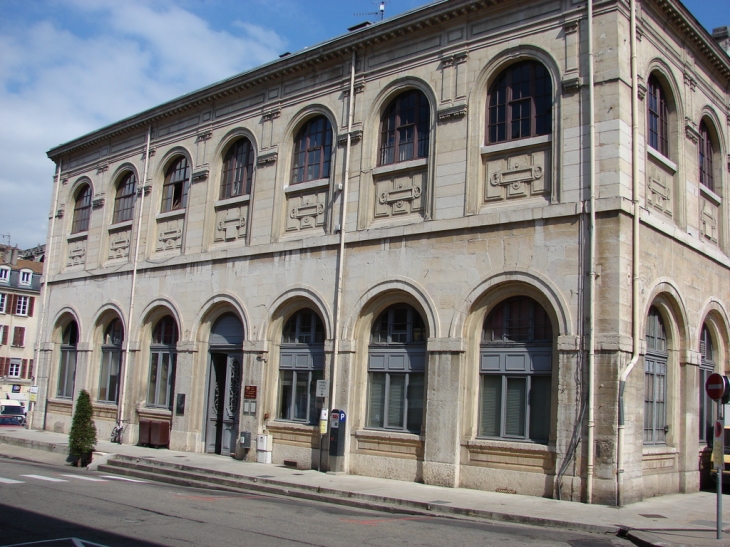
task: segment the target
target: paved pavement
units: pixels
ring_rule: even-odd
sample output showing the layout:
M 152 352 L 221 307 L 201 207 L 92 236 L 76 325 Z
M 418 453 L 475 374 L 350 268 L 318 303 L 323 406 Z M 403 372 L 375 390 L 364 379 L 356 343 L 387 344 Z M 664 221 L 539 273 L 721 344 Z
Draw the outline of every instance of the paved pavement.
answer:
M 672 495 L 654 498 L 620 508 L 586 504 L 526 496 L 457 488 L 446 488 L 407 482 L 351 475 L 323 473 L 312 470 L 297 470 L 281 466 L 238 461 L 229 457 L 114 444 L 99 440 L 91 471 L 116 455 L 154 464 L 158 468 L 193 470 L 212 484 L 232 476 L 249 487 L 300 497 L 386 510 L 399 510 L 460 518 L 485 519 L 611 534 L 624 533 L 637 545 L 673 547 L 678 546 L 730 546 L 730 496 L 724 495 L 723 540 L 716 540 L 716 495 L 708 492 Z M 59 464 L 65 462 L 68 451 L 68 436 L 52 432 L 7 428 L 0 431 L 0 455 L 34 461 Z

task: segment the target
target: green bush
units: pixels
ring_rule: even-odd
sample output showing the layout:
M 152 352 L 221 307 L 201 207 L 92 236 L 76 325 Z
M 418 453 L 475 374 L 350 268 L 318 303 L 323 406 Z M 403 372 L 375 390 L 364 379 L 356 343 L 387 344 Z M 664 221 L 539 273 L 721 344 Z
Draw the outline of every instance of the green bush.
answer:
M 69 436 L 69 451 L 71 455 L 84 459 L 94 450 L 97 441 L 96 434 L 96 429 L 92 415 L 92 407 L 89 394 L 86 390 L 82 390 L 77 400 Z

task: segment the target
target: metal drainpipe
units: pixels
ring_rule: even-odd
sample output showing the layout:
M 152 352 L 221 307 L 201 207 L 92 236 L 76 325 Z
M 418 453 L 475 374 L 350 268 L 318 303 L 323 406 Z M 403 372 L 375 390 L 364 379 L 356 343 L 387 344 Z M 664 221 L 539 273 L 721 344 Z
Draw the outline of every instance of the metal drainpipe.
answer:
M 639 152 L 638 145 L 639 133 L 637 57 L 636 30 L 636 0 L 630 0 L 631 21 L 630 28 L 632 93 L 631 97 L 632 119 L 632 192 L 633 208 L 632 241 L 633 252 L 632 261 L 632 330 L 633 344 L 632 357 L 629 363 L 619 376 L 617 456 L 617 470 L 616 503 L 619 507 L 623 505 L 623 472 L 625 432 L 624 393 L 626 380 L 640 357 L 639 332 L 640 319 L 639 314 L 639 246 L 640 210 L 639 203 L 638 166 Z
M 139 249 L 142 225 L 145 190 L 145 185 L 147 180 L 151 135 L 151 125 L 148 130 L 145 154 L 144 173 L 140 187 L 141 196 L 136 235 L 133 265 L 128 322 L 125 335 L 126 342 L 124 356 L 122 360 L 120 373 L 119 400 L 117 415 L 117 422 L 120 424 L 124 416 L 124 409 L 127 367 L 130 350 L 132 327 L 134 308 L 134 298 L 136 287 L 137 270 Z
M 345 228 L 348 187 L 350 168 L 351 142 L 351 134 L 354 115 L 354 87 L 356 54 L 353 48 L 351 63 L 350 84 L 348 111 L 347 138 L 346 145 L 345 170 L 342 188 L 340 195 L 341 204 L 340 217 L 340 235 L 338 255 L 337 274 L 335 298 L 335 313 L 333 331 L 333 350 L 331 368 L 330 403 L 330 413 L 336 406 L 336 376 L 340 336 L 341 301 L 343 278 L 343 270 L 345 250 Z
M 588 73 L 589 81 L 589 155 L 590 215 L 589 227 L 590 235 L 590 263 L 589 286 L 588 365 L 588 419 L 586 502 L 592 503 L 594 467 L 594 438 L 595 434 L 594 413 L 595 345 L 595 299 L 596 260 L 595 169 L 595 112 L 594 89 L 594 57 L 593 34 L 593 0 L 589 0 L 587 7 L 589 69 Z
M 46 258 L 42 284 L 41 289 L 42 294 L 41 313 L 39 320 L 39 332 L 44 334 L 43 328 L 47 311 L 48 293 L 47 286 L 52 257 L 52 253 L 55 230 L 55 225 L 58 196 L 61 183 L 62 159 L 59 159 L 56 172 L 56 178 L 54 195 L 51 210 L 51 221 L 48 242 L 45 252 Z M 40 350 L 40 345 L 42 336 L 36 336 L 36 342 L 34 352 L 34 361 L 38 370 L 40 370 L 39 354 Z M 30 430 L 34 418 L 33 413 L 35 409 L 35 404 L 33 404 L 33 408 L 30 412 L 31 416 L 29 422 L 28 427 Z M 48 390 L 48 384 L 46 381 L 46 390 Z M 37 387 L 37 380 L 33 382 Z M 45 429 L 45 422 L 42 428 Z M 46 391 L 46 401 L 48 397 Z M 44 413 L 44 423 L 45 421 L 45 411 Z

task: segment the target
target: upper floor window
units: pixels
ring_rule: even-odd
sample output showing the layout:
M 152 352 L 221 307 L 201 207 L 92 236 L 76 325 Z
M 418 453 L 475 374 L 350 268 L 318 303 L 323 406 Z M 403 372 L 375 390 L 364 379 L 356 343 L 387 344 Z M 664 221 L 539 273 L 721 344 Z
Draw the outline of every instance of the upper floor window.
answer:
M 161 212 L 166 212 L 185 208 L 187 199 L 189 167 L 187 158 L 183 156 L 172 163 L 167 170 L 163 187 L 163 194 Z
M 552 130 L 552 84 L 549 72 L 541 63 L 534 61 L 523 61 L 510 66 L 499 75 L 490 88 L 488 102 L 488 143 L 494 143 L 551 134 Z
M 25 270 L 25 269 L 20 271 L 20 275 L 19 282 L 20 285 L 28 286 L 31 285 L 33 272 L 30 270 Z
M 330 166 L 332 150 L 332 129 L 329 120 L 324 116 L 318 116 L 308 121 L 297 134 L 295 140 L 293 169 L 291 183 L 295 184 L 315 180 L 328 178 L 330 173 Z
M 90 185 L 84 185 L 76 192 L 73 220 L 71 234 L 88 231 L 91 208 L 92 192 Z
M 114 224 L 126 221 L 132 220 L 134 212 L 134 207 L 136 192 L 136 177 L 133 172 L 129 172 L 123 178 L 117 186 L 114 208 L 113 222 Z
M 413 90 L 398 95 L 387 107 L 381 119 L 379 165 L 386 165 L 421 158 L 428 157 L 430 122 L 430 108 L 427 98 L 421 91 Z
M 0 283 L 7 283 L 9 282 L 10 274 L 10 268 L 8 267 L 0 267 Z
M 715 189 L 713 175 L 713 156 L 714 152 L 712 139 L 707 125 L 704 120 L 700 123 L 699 130 L 699 175 L 700 183 L 713 192 Z
M 648 145 L 666 157 L 669 157 L 668 134 L 668 121 L 669 113 L 666 95 L 660 83 L 653 74 L 648 80 L 647 101 L 648 133 Z
M 243 138 L 236 141 L 229 149 L 224 158 L 221 185 L 220 199 L 225 199 L 248 194 L 250 193 L 252 181 L 254 155 L 251 143 L 248 138 Z
M 8 300 L 8 295 L 5 293 L 0 293 L 0 313 L 6 313 L 7 304 Z

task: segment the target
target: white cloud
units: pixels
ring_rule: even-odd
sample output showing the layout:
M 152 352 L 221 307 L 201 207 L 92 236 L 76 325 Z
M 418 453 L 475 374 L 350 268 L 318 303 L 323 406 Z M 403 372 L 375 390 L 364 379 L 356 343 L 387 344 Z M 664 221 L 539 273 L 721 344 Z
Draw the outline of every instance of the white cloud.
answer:
M 44 156 L 48 149 L 118 120 L 273 59 L 285 48 L 285 41 L 274 32 L 245 21 L 231 21 L 230 30 L 214 30 L 204 19 L 169 2 L 64 0 L 60 5 L 67 13 L 63 20 L 40 20 L 27 24 L 14 24 L 6 18 L 0 36 L 0 214 L 0 234 L 12 233 L 12 242 L 27 248 L 45 240 L 54 165 Z M 70 23 L 75 16 L 85 22 L 81 32 Z

